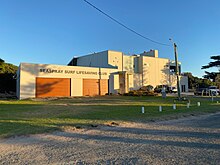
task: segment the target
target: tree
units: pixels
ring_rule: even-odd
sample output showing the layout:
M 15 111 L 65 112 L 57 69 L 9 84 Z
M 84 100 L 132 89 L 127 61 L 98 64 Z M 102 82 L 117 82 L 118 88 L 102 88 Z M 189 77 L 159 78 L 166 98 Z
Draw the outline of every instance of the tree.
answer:
M 215 82 L 216 82 L 219 88 L 220 88 L 220 74 L 217 74 L 216 79 L 215 77 Z
M 4 63 L 5 61 L 4 60 L 0 58 L 0 63 Z
M 217 78 L 218 72 L 209 72 L 205 71 L 205 74 L 207 74 L 202 77 L 209 79 L 210 79 L 214 81 L 215 81 L 216 76 Z
M 214 82 L 216 82 L 216 79 L 220 73 L 220 55 L 216 55 L 218 56 L 211 56 L 210 59 L 215 60 L 211 62 L 207 65 L 202 66 L 201 70 L 202 69 L 206 69 L 210 68 L 217 67 L 218 71 L 219 72 L 209 72 L 205 71 L 206 75 L 202 76 L 205 78 L 210 79 Z
M 0 92 L 15 92 L 16 90 L 16 80 L 12 77 L 15 75 L 18 68 L 18 67 L 12 64 L 7 63 L 6 64 L 4 60 L 0 59 Z
M 216 83 L 209 80 L 210 79 L 203 78 L 199 78 L 192 75 L 192 73 L 188 72 L 187 73 L 183 73 L 183 75 L 188 77 L 188 85 L 189 89 L 201 88 L 205 88 L 209 86 L 215 86 L 216 84 Z

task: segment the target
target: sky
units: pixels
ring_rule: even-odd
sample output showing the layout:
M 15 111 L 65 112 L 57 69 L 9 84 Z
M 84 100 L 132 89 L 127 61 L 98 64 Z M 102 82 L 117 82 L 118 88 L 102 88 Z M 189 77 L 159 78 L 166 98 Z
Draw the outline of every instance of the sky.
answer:
M 0 57 L 8 63 L 18 65 L 22 62 L 32 63 L 53 64 L 66 65 L 73 57 L 106 50 L 113 50 L 120 51 L 128 55 L 137 54 L 154 49 L 159 50 L 159 57 L 164 58 L 174 59 L 174 53 L 169 37 L 177 44 L 178 48 L 179 61 L 182 61 L 182 72 L 192 72 L 194 76 L 202 77 L 205 70 L 201 70 L 202 65 L 206 65 L 211 61 L 210 56 L 220 54 L 220 0 L 112 0 L 87 0 L 91 3 L 125 25 L 139 33 L 153 40 L 171 45 L 171 46 L 166 46 L 154 43 L 140 37 L 117 24 L 90 6 L 82 0 L 0 0 Z M 205 71 L 215 71 L 211 69 Z

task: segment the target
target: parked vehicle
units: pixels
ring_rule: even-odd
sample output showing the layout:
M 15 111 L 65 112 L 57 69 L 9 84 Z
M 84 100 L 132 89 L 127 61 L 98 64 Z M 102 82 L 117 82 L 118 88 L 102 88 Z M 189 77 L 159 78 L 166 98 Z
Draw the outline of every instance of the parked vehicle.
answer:
M 216 87 L 218 86 L 210 86 L 209 88 L 208 86 L 208 91 L 211 95 L 216 96 L 220 94 L 220 90 Z
M 154 92 L 159 93 L 161 93 L 163 88 L 165 88 L 166 93 L 177 93 L 177 88 L 172 86 L 164 85 L 157 85 L 154 90 Z
M 167 94 L 169 91 L 169 89 L 167 85 L 158 85 L 154 88 L 154 92 L 159 93 L 161 93 L 162 90 L 165 86 L 165 90 Z
M 172 93 L 177 93 L 177 88 L 175 87 L 169 87 L 169 92 Z
M 208 88 L 197 88 L 194 93 L 194 95 L 209 95 L 209 93 Z

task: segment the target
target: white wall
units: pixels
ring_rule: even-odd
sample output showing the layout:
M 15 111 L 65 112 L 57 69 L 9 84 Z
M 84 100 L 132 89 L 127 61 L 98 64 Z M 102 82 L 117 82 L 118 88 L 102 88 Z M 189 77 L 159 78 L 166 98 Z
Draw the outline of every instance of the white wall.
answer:
M 181 85 L 185 85 L 186 91 L 187 93 L 188 91 L 188 77 L 186 76 L 180 76 L 180 88 L 181 90 Z

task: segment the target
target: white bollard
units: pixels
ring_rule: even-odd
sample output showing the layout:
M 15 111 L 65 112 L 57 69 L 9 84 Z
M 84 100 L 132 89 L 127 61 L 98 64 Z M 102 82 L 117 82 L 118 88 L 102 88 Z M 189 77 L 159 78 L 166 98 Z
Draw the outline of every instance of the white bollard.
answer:
M 220 101 L 217 101 L 217 105 L 219 102 Z
M 191 107 L 190 106 L 190 103 L 187 103 L 187 108 Z
M 143 106 L 142 109 L 142 113 L 146 112 L 145 111 Z
M 159 112 L 162 112 L 162 106 L 159 106 Z
M 214 100 L 213 95 L 212 97 L 212 103 Z
M 173 104 L 173 110 L 177 109 L 176 108 L 176 104 Z
M 200 102 L 197 102 L 197 106 L 200 106 Z

